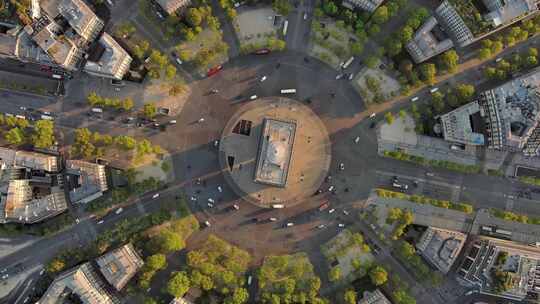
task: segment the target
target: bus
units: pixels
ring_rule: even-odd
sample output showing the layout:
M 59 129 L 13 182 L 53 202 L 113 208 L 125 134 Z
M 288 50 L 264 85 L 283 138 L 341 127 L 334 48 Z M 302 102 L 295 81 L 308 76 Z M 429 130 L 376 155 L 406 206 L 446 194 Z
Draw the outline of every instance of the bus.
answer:
M 281 89 L 281 94 L 294 94 L 296 93 L 296 89 Z
M 285 20 L 283 30 L 283 36 L 286 36 L 288 27 L 288 22 L 289 21 Z
M 342 67 L 344 69 L 346 69 L 354 60 L 354 56 L 353 56 L 347 60 Z

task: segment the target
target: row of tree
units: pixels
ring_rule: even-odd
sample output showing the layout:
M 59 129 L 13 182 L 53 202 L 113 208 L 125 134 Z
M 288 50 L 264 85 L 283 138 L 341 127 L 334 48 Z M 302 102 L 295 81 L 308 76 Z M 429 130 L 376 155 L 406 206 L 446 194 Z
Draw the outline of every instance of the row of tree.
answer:
M 97 106 L 107 108 L 120 109 L 125 111 L 129 111 L 133 108 L 134 104 L 133 100 L 129 97 L 123 98 L 125 99 L 103 97 L 99 95 L 95 92 L 92 92 L 87 96 L 87 100 L 90 105 L 94 107 Z
M 49 120 L 38 120 L 32 126 L 27 119 L 22 119 L 10 116 L 6 118 L 4 115 L 0 115 L 0 125 L 9 127 L 10 129 L 4 133 L 4 138 L 9 144 L 16 145 L 20 145 L 28 143 L 37 148 L 50 148 L 55 143 L 54 128 L 54 123 Z

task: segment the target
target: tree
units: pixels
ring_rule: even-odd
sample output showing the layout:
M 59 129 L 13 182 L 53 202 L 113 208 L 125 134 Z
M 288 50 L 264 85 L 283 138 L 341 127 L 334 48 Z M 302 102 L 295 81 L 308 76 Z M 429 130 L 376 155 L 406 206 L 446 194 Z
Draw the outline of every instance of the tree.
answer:
M 451 73 L 455 73 L 456 72 L 459 59 L 459 57 L 456 51 L 454 50 L 450 50 L 443 53 L 440 57 L 440 62 L 442 67 L 446 70 Z
M 538 64 L 538 60 L 536 56 L 527 56 L 526 60 L 525 58 L 525 63 L 528 67 L 532 67 L 537 65 Z
M 155 249 L 157 252 L 164 253 L 168 253 L 180 250 L 185 247 L 185 242 L 180 235 L 169 230 L 162 230 L 154 239 Z
M 5 134 L 5 138 L 8 143 L 13 145 L 17 145 L 22 144 L 25 140 L 25 135 L 23 130 L 17 127 L 15 127 L 11 129 Z
M 381 266 L 376 266 L 370 270 L 369 274 L 371 281 L 374 285 L 379 286 L 387 282 L 388 278 L 388 275 L 385 269 Z
M 98 105 L 102 103 L 102 98 L 95 92 L 91 92 L 87 97 L 87 99 L 88 103 L 92 106 Z
M 165 74 L 167 79 L 169 80 L 173 79 L 176 75 L 177 70 L 175 66 L 171 64 L 168 64 L 166 67 Z
M 344 295 L 344 300 L 346 304 L 356 304 L 357 302 L 357 295 L 355 291 L 353 290 L 347 290 Z
M 54 137 L 54 123 L 49 120 L 40 120 L 35 123 L 34 127 L 34 131 L 31 137 L 31 141 L 34 146 L 38 148 L 46 148 L 51 147 L 54 143 L 55 138 Z
M 353 42 L 351 46 L 351 53 L 354 55 L 360 55 L 362 53 L 364 46 L 359 42 Z
M 432 85 L 435 83 L 436 72 L 437 72 L 435 65 L 431 63 L 425 63 L 420 66 L 420 73 L 422 78 L 427 84 Z
M 237 17 L 237 13 L 235 9 L 231 8 L 228 8 L 226 11 L 227 17 L 230 19 L 228 20 L 233 20 Z
M 372 69 L 376 68 L 377 64 L 378 64 L 379 60 L 376 56 L 370 55 L 365 59 L 365 63 L 367 67 Z
M 203 20 L 203 16 L 199 10 L 200 9 L 194 8 L 189 8 L 186 14 L 186 19 L 190 25 L 194 26 L 193 27 L 201 25 L 201 24 Z
M 399 289 L 392 294 L 396 304 L 416 304 L 416 300 L 408 294 L 405 290 L 401 289 Z
M 47 273 L 52 274 L 53 274 L 57 273 L 61 271 L 66 267 L 65 263 L 62 259 L 58 258 L 55 258 L 49 262 L 46 267 L 46 269 Z
M 386 120 L 386 121 L 389 125 L 393 124 L 393 123 L 395 119 L 392 113 L 391 112 L 387 112 L 387 114 L 386 112 L 384 116 Z
M 460 84 L 456 86 L 456 94 L 461 104 L 468 102 L 474 95 L 475 93 L 475 88 L 473 85 L 467 84 Z
M 244 288 L 235 288 L 233 292 L 230 296 L 225 299 L 225 304 L 241 304 L 246 303 L 249 298 L 249 296 L 248 291 Z
M 484 60 L 490 58 L 492 55 L 491 49 L 487 48 L 482 48 L 479 50 L 478 57 L 479 59 Z
M 323 10 L 327 15 L 334 16 L 337 14 L 338 10 L 338 8 L 333 1 L 325 1 L 323 5 Z
M 176 83 L 172 85 L 171 86 L 169 89 L 169 96 L 176 96 L 181 93 L 185 91 L 185 87 L 183 83 Z
M 120 148 L 126 150 L 130 150 L 134 149 L 136 144 L 136 140 L 133 138 L 129 136 L 124 135 L 120 135 L 120 136 L 115 137 L 114 141 Z
M 132 109 L 134 105 L 134 104 L 133 100 L 129 97 L 124 98 L 121 103 L 121 108 L 126 111 L 128 111 Z
M 144 266 L 150 269 L 155 271 L 163 269 L 167 267 L 166 256 L 163 254 L 155 254 L 148 257 Z
M 158 303 L 155 299 L 148 297 L 146 299 L 145 297 L 143 304 L 158 304 Z
M 331 269 L 328 275 L 330 281 L 333 282 L 334 282 L 340 279 L 341 277 L 341 270 L 339 266 L 336 266 Z
M 288 0 L 273 0 L 272 3 L 272 7 L 275 11 L 284 16 L 286 16 L 289 14 L 291 7 L 291 5 Z
M 380 7 L 376 9 L 372 17 L 372 21 L 376 24 L 381 24 L 385 23 L 389 20 L 389 16 L 388 7 L 385 5 L 381 5 L 383 6 L 378 6 Z
M 412 38 L 414 34 L 414 29 L 409 26 L 405 25 L 401 30 L 398 35 L 402 43 L 406 43 L 410 41 Z
M 538 49 L 536 48 L 530 47 L 527 52 L 528 55 L 531 56 L 537 57 L 538 55 Z
M 150 58 L 151 63 L 158 65 L 160 69 L 162 69 L 167 65 L 168 61 L 168 60 L 167 56 L 166 56 L 159 51 L 155 49 L 154 49 L 151 51 Z
M 150 119 L 156 116 L 157 114 L 157 110 L 156 106 L 152 103 L 148 103 L 143 106 L 143 114 L 146 118 Z
M 182 61 L 186 61 L 190 60 L 192 56 L 192 52 L 189 50 L 181 50 L 179 51 L 178 52 L 178 56 Z
M 176 298 L 181 297 L 189 290 L 191 283 L 189 277 L 185 271 L 178 272 L 174 272 L 168 282 L 166 288 L 167 293 L 171 295 Z

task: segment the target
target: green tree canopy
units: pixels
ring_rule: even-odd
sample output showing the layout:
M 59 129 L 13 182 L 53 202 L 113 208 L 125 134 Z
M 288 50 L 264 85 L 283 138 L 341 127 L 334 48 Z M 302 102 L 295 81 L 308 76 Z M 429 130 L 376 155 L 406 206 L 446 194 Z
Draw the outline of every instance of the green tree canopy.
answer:
M 182 271 L 178 272 L 174 272 L 168 282 L 166 287 L 167 293 L 168 293 L 174 297 L 179 298 L 177 297 L 182 297 L 189 289 L 191 284 L 190 280 L 186 272 Z
M 372 283 L 377 286 L 379 286 L 387 282 L 388 278 L 388 275 L 385 269 L 381 266 L 376 266 L 369 271 L 369 275 Z
M 55 139 L 54 134 L 54 123 L 49 120 L 38 120 L 34 126 L 34 131 L 31 136 L 31 140 L 33 145 L 38 148 L 46 148 L 51 147 L 54 143 Z
M 25 135 L 23 130 L 17 127 L 15 127 L 6 132 L 5 134 L 5 138 L 8 143 L 14 145 L 19 145 L 25 142 Z

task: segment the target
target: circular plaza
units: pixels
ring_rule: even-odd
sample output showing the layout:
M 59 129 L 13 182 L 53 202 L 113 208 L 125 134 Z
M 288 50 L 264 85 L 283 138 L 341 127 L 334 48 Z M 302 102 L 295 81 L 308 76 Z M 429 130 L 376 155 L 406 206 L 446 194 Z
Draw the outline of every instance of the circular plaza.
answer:
M 241 107 L 228 122 L 223 131 L 219 148 L 219 161 L 227 181 L 235 192 L 244 199 L 258 206 L 266 208 L 282 208 L 292 206 L 303 201 L 317 191 L 328 173 L 331 161 L 331 148 L 328 133 L 323 123 L 311 109 L 299 102 L 291 99 L 279 97 L 268 97 L 251 102 Z

